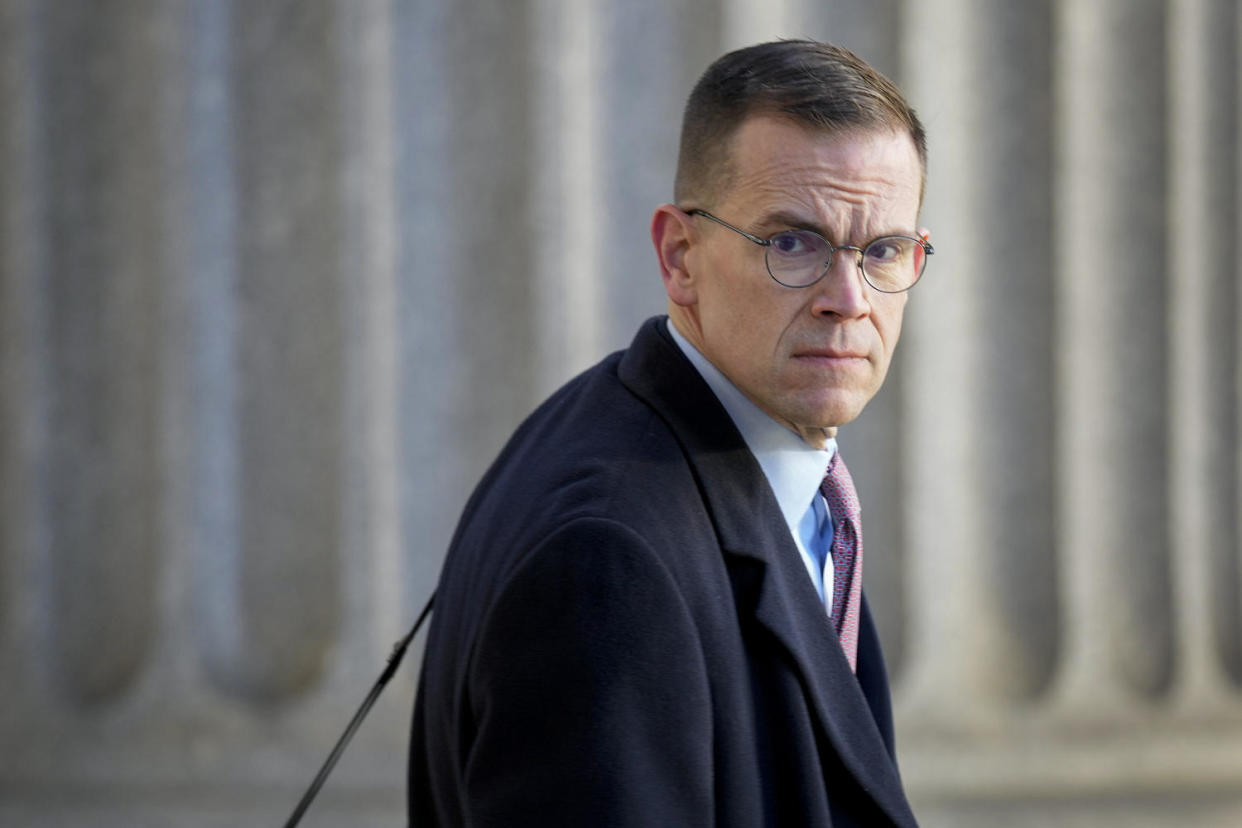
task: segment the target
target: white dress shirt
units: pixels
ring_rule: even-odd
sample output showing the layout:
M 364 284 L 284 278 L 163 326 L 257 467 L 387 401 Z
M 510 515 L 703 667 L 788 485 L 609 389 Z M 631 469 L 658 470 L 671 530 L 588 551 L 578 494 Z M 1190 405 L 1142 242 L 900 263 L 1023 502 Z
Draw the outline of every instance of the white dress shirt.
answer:
M 738 429 L 747 446 L 759 463 L 772 490 L 813 584 L 822 599 L 832 590 L 833 567 L 825 565 L 832 535 L 831 517 L 819 488 L 836 448 L 836 438 L 828 438 L 824 449 L 813 448 L 788 427 L 778 422 L 758 407 L 684 337 L 669 320 L 667 324 L 670 334 L 715 394 Z

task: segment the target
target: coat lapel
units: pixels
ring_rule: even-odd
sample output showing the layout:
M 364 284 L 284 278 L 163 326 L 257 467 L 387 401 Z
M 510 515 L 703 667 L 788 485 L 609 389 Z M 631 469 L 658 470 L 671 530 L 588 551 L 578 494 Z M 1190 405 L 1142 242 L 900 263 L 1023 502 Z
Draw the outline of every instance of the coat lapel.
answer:
M 897 825 L 915 825 L 896 770 L 868 704 L 829 623 L 764 475 L 722 406 L 665 330 L 663 316 L 646 322 L 620 364 L 620 380 L 662 415 L 682 444 L 700 483 L 729 567 L 749 571 L 750 596 L 739 602 L 739 611 L 753 612 L 754 619 L 789 651 L 823 731 L 844 764 Z

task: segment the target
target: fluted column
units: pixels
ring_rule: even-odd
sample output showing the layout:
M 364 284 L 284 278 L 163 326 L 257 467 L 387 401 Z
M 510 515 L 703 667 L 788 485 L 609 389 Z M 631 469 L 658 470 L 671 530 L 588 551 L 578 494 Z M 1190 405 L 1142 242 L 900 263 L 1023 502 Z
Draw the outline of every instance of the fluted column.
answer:
M 336 46 L 341 56 L 342 210 L 343 234 L 338 273 L 342 275 L 345 290 L 344 383 L 344 469 L 342 557 L 349 563 L 342 568 L 348 649 L 357 659 L 341 654 L 364 672 L 379 662 L 388 644 L 402 634 L 418 595 L 407 595 L 405 547 L 400 511 L 402 481 L 400 455 L 392 449 L 402 440 L 399 395 L 401 322 L 397 270 L 400 229 L 397 224 L 395 95 L 393 55 L 399 45 L 393 42 L 391 8 L 387 0 L 366 3 L 336 2 Z
M 1227 692 L 1226 679 L 1242 680 L 1242 577 L 1239 572 L 1238 489 L 1238 241 L 1238 16 L 1236 4 L 1225 0 L 1180 0 L 1171 5 L 1171 132 L 1169 304 L 1170 312 L 1170 527 L 1177 602 L 1175 620 L 1180 682 L 1191 703 Z
M 438 352 L 454 366 L 451 413 L 461 462 L 460 503 L 513 428 L 538 401 L 535 355 L 538 351 L 537 308 L 540 297 L 530 277 L 541 241 L 532 231 L 529 194 L 538 173 L 534 166 L 536 54 L 529 46 L 535 24 L 531 5 L 486 0 L 466 5 L 453 4 L 443 12 L 445 73 L 439 80 L 446 88 L 449 188 L 434 220 L 440 231 L 432 243 L 443 247 L 446 257 L 443 273 L 416 272 L 418 279 L 448 279 L 450 303 L 460 315 L 446 348 Z
M 548 395 L 570 375 L 592 364 L 603 350 L 602 247 L 608 215 L 606 203 L 600 198 L 603 174 L 602 100 L 596 93 L 603 76 L 601 63 L 608 53 L 602 39 L 599 4 L 587 0 L 572 4 L 543 0 L 535 4 L 536 23 L 532 27 L 532 65 L 536 72 L 532 105 L 536 114 L 530 164 L 539 174 L 533 178 L 525 211 L 532 217 L 527 230 L 536 236 L 529 277 L 538 298 L 537 353 L 540 397 Z
M 472 146 L 457 139 L 459 111 L 453 59 L 474 60 L 476 50 L 464 45 L 447 3 L 394 3 L 390 4 L 392 64 L 388 86 L 396 147 L 394 160 L 396 312 L 398 328 L 398 437 L 394 448 L 401 471 L 399 486 L 400 534 L 405 540 L 403 552 L 410 573 L 402 581 L 406 618 L 412 618 L 435 585 L 444 551 L 471 484 L 469 465 L 482 462 L 468 438 L 461 438 L 463 374 L 470 360 L 458 341 L 459 331 L 480 326 L 473 307 L 458 302 L 456 280 L 464 278 L 490 285 L 499 274 L 463 266 L 459 259 L 472 240 L 490 238 L 491 217 L 470 216 L 453 205 L 479 183 L 458 170 L 458 152 Z
M 549 199 L 530 207 L 537 220 L 554 222 L 540 238 L 541 258 L 531 276 L 540 293 L 542 337 L 560 337 L 567 351 L 541 354 L 545 382 L 553 386 L 610 351 L 627 346 L 641 321 L 665 310 L 666 298 L 649 235 L 650 219 L 657 204 L 671 200 L 682 108 L 693 82 L 719 51 L 718 13 L 712 3 L 670 4 L 656 0 L 635 0 L 626 4 L 588 3 L 570 13 L 560 1 L 547 4 L 567 19 L 547 29 L 560 37 L 561 51 L 569 47 L 569 65 L 551 72 L 541 70 L 539 164 L 541 182 L 534 195 Z M 536 42 L 542 62 L 550 62 L 551 39 Z M 572 330 L 580 331 L 572 340 L 564 336 Z M 583 238 L 572 238 L 581 228 Z
M 168 262 L 162 243 L 162 170 L 155 126 L 159 96 L 157 61 L 151 59 L 160 17 L 134 4 L 116 4 L 89 16 L 60 5 L 45 12 L 48 95 L 57 104 L 45 123 L 49 171 L 48 256 L 45 282 L 48 342 L 48 379 L 56 387 L 48 414 L 53 439 L 49 445 L 49 607 L 53 666 L 61 690 L 83 701 L 104 701 L 131 687 L 149 657 L 156 624 L 156 594 L 161 536 L 158 413 L 160 360 L 157 323 L 165 295 L 160 276 Z
M 0 666 L 7 677 L 13 705 L 40 696 L 44 679 L 30 668 L 47 645 L 43 621 L 47 594 L 42 574 L 49 543 L 48 473 L 42 457 L 49 440 L 47 420 L 50 405 L 47 294 L 45 288 L 50 240 L 43 228 L 49 207 L 47 146 L 40 131 L 47 105 L 43 34 L 34 2 L 0 4 L 0 119 L 0 424 L 0 584 Z
M 1052 274 L 1050 207 L 1051 142 L 1049 133 L 1051 12 L 1046 3 L 1003 9 L 964 2 L 942 4 L 915 17 L 905 69 L 912 101 L 932 130 L 926 221 L 937 249 L 925 279 L 911 295 L 905 351 L 908 411 L 904 449 L 907 466 L 909 613 L 912 657 L 908 702 L 950 718 L 966 715 L 959 700 L 971 697 L 973 710 L 1008 699 L 1034 699 L 1049 679 L 1056 656 L 1056 628 L 1046 622 L 1055 603 L 1050 445 L 1052 429 L 1051 334 Z M 960 47 L 946 51 L 941 44 L 955 35 Z M 969 85 L 971 95 L 944 94 Z
M 1117 699 L 1158 697 L 1169 688 L 1174 668 L 1169 560 L 1169 458 L 1166 420 L 1169 388 L 1166 211 L 1166 11 L 1157 0 L 1109 0 L 1096 3 L 1061 3 L 1058 12 L 1059 141 L 1056 238 L 1057 448 L 1055 459 L 1059 493 L 1056 545 L 1066 602 L 1063 620 L 1067 650 L 1061 677 L 1067 701 L 1103 712 L 1117 709 Z
M 160 275 L 164 293 L 160 332 L 162 500 L 166 530 L 160 563 L 162 576 L 161 649 L 154 679 L 163 692 L 182 698 L 202 689 L 204 672 L 213 676 L 217 690 L 224 682 L 224 664 L 239 651 L 244 632 L 236 582 L 242 554 L 238 489 L 241 472 L 236 365 L 244 358 L 237 346 L 238 309 L 233 295 L 238 271 L 236 210 L 238 190 L 233 128 L 231 5 L 190 0 L 163 4 L 158 132 L 166 202 L 162 218 L 168 265 Z
M 339 632 L 342 599 L 339 593 L 342 478 L 343 286 L 339 275 L 342 236 L 340 179 L 324 172 L 339 168 L 341 157 L 339 51 L 333 38 L 336 22 L 327 4 L 303 9 L 292 27 L 280 7 L 250 8 L 244 18 L 232 17 L 230 79 L 234 110 L 232 141 L 237 174 L 237 260 L 229 298 L 235 305 L 235 385 L 238 438 L 238 559 L 231 564 L 238 627 L 217 661 L 217 675 L 234 690 L 259 698 L 278 698 L 305 690 L 321 672 L 326 652 Z

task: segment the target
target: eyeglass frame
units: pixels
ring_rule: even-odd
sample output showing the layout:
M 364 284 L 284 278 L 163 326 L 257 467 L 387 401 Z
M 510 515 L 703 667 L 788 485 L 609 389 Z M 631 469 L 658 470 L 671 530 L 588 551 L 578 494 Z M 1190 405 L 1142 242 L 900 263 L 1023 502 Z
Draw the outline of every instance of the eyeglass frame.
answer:
M 919 282 L 926 269 L 926 260 L 911 284 L 899 290 L 886 290 L 875 285 L 867 275 L 863 262 L 865 251 L 875 243 L 886 238 L 902 238 L 912 240 L 921 246 L 926 256 L 931 256 L 935 252 L 932 244 L 925 238 L 903 234 L 887 234 L 872 240 L 862 247 L 851 245 L 834 245 L 827 239 L 815 231 L 803 228 L 792 228 L 774 233 L 770 239 L 764 239 L 741 229 L 698 207 L 683 211 L 688 215 L 700 216 L 731 230 L 765 249 L 765 269 L 776 283 L 791 289 L 801 289 L 811 287 L 820 282 L 826 276 L 834 261 L 836 252 L 842 250 L 855 250 L 858 254 L 857 266 L 866 284 L 878 292 L 888 294 L 899 294 L 909 291 Z M 772 246 L 772 238 L 794 229 L 813 235 L 822 240 L 828 248 L 828 260 L 818 277 L 804 285 L 791 285 L 781 281 L 773 272 L 768 257 L 768 253 Z

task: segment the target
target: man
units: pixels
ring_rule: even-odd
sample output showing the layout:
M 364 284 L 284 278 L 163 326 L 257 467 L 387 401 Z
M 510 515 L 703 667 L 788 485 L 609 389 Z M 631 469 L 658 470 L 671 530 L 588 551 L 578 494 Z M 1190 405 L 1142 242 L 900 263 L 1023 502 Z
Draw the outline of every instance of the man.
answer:
M 861 547 L 848 476 L 835 453 L 836 427 L 854 418 L 881 386 L 897 341 L 907 295 L 932 249 L 916 228 L 926 160 L 922 126 L 891 83 L 844 49 L 793 40 L 738 50 L 711 65 L 686 105 L 675 199 L 654 212 L 652 235 L 669 299 L 669 316 L 646 322 L 628 350 L 611 356 L 558 391 L 522 425 L 486 475 L 465 509 L 443 571 L 415 709 L 410 768 L 411 825 L 840 826 L 915 825 L 896 770 L 887 679 L 874 626 L 861 595 Z

